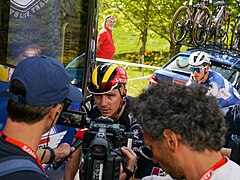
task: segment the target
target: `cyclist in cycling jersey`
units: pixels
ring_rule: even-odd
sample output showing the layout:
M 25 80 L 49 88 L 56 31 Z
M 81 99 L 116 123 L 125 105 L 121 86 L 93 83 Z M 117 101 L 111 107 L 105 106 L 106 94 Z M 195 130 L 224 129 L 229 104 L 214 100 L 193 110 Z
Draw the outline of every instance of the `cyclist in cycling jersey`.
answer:
M 87 88 L 91 95 L 88 96 L 84 102 L 82 107 L 85 112 L 87 112 L 89 118 L 95 119 L 100 116 L 106 116 L 112 118 L 115 122 L 125 126 L 125 132 L 133 132 L 134 136 L 134 140 L 132 149 L 138 156 L 139 152 L 139 147 L 143 145 L 143 137 L 140 126 L 132 116 L 130 112 L 130 99 L 127 95 L 126 82 L 127 84 L 127 75 L 125 70 L 120 66 L 113 65 L 109 64 L 103 64 L 96 67 L 93 71 L 92 76 L 92 80 L 89 84 Z M 80 159 L 79 156 L 80 153 L 74 153 L 73 156 L 67 166 L 65 173 L 65 179 L 72 179 L 74 178 L 69 176 L 75 175 L 79 162 L 75 162 Z M 136 174 L 137 178 L 141 178 L 147 175 L 151 174 L 153 168 L 160 168 L 151 161 L 146 161 L 149 163 L 144 164 L 145 170 L 141 172 L 137 170 Z M 139 169 L 144 166 L 142 164 L 138 164 Z M 143 159 L 142 162 L 145 162 Z
M 226 137 L 226 147 L 232 147 L 232 142 L 236 137 L 240 135 L 240 120 L 238 116 L 240 115 L 239 107 L 240 101 L 240 97 L 237 91 L 228 80 L 227 80 L 220 74 L 214 71 L 210 71 L 210 56 L 205 52 L 201 51 L 197 51 L 192 53 L 189 58 L 189 62 L 191 74 L 189 81 L 188 80 L 187 85 L 194 83 L 201 84 L 208 89 L 207 95 L 211 95 L 216 97 L 218 102 L 224 113 L 226 121 L 228 125 L 228 131 Z

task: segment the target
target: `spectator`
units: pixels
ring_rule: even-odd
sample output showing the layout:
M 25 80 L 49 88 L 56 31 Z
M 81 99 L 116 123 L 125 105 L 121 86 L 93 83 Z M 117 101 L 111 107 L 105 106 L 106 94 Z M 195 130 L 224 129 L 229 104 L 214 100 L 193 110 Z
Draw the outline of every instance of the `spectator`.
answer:
M 68 99 L 73 101 L 81 102 L 82 98 L 82 94 L 75 86 L 71 85 L 68 75 L 63 65 L 55 59 L 45 56 L 34 56 L 20 62 L 13 73 L 10 82 L 9 92 L 2 92 L 2 95 L 8 95 L 9 98 L 7 107 L 8 115 L 7 122 L 3 130 L 0 134 L 0 179 L 4 180 L 19 179 L 20 176 L 23 179 L 48 179 L 42 166 L 35 152 L 36 152 L 42 135 L 51 129 L 56 122 L 60 114 L 64 107 L 64 102 Z
M 14 60 L 13 64 L 16 65 L 23 60 L 29 57 L 31 57 L 36 56 L 41 54 L 41 47 L 39 45 L 35 44 L 30 44 L 32 45 L 27 46 L 23 52 Z
M 115 20 L 113 16 L 109 15 L 110 16 L 106 16 L 103 23 L 103 27 L 102 28 L 98 34 L 97 43 L 97 53 L 96 55 L 98 58 L 113 59 L 115 51 L 114 41 L 113 40 L 112 35 L 112 31 L 114 27 Z
M 195 83 L 201 84 L 208 89 L 207 94 L 216 97 L 225 115 L 226 122 L 228 126 L 228 131 L 226 135 L 226 142 L 225 146 L 231 148 L 233 142 L 236 137 L 240 135 L 240 119 L 239 115 L 240 111 L 239 112 L 240 97 L 237 91 L 228 80 L 227 80 L 220 74 L 216 72 L 210 70 L 210 57 L 206 52 L 198 51 L 191 54 L 189 58 L 189 62 L 191 74 L 190 78 L 186 85 L 189 85 Z
M 96 67 L 93 71 L 92 76 L 92 80 L 88 87 L 88 89 L 91 94 L 83 103 L 83 110 L 87 113 L 88 117 L 94 119 L 100 116 L 106 116 L 111 118 L 115 120 L 115 122 L 125 126 L 125 132 L 134 132 L 134 142 L 132 148 L 137 155 L 139 155 L 139 147 L 143 145 L 143 139 L 140 126 L 132 116 L 130 112 L 130 100 L 127 96 L 127 91 L 126 87 L 127 79 L 127 75 L 124 69 L 120 66 L 112 65 L 108 64 L 104 64 Z M 73 158 L 67 163 L 67 167 L 65 173 L 65 180 L 74 179 L 78 166 L 80 158 L 80 149 L 73 153 Z M 139 172 L 137 170 L 137 176 L 140 178 L 146 175 L 150 175 L 152 170 L 155 165 L 152 161 L 141 161 L 146 163 L 138 166 L 145 166 L 145 171 Z
M 23 57 L 24 59 L 30 57 L 36 56 L 41 54 L 41 47 L 39 45 L 35 44 L 32 44 L 28 46 L 27 45 L 26 49 L 23 53 Z
M 199 85 L 186 86 L 175 84 L 171 85 L 160 83 L 159 84 L 150 88 L 141 94 L 133 103 L 133 114 L 142 127 L 144 134 L 144 142 L 149 145 L 152 149 L 154 159 L 159 162 L 160 166 L 174 179 L 198 180 L 209 179 L 223 179 L 234 180 L 240 178 L 240 167 L 228 158 L 221 155 L 220 150 L 224 143 L 224 135 L 226 131 L 223 114 L 216 100 L 213 96 L 206 96 L 206 89 L 198 86 Z

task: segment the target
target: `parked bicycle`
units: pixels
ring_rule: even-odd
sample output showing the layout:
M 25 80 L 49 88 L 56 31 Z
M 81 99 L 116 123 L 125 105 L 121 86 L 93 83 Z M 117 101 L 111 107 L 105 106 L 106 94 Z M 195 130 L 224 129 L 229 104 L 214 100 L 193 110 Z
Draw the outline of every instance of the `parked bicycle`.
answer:
M 232 50 L 240 51 L 240 15 L 239 13 L 236 17 L 236 18 L 232 31 L 232 35 L 231 39 L 230 48 Z M 237 9 L 240 8 L 240 0 L 234 0 L 238 3 L 236 7 Z
M 219 1 L 212 3 L 212 8 L 213 10 L 213 6 L 216 6 L 217 13 L 215 17 L 213 17 L 213 11 L 209 14 L 207 15 L 210 16 L 202 19 L 197 13 L 194 19 L 193 25 L 192 36 L 193 42 L 195 46 L 200 46 L 204 44 L 208 38 L 209 35 L 210 44 L 212 44 L 216 46 L 223 47 L 227 48 L 228 34 L 228 32 L 230 28 L 230 15 L 226 10 L 226 2 L 225 0 L 223 1 Z M 208 11 L 209 9 L 207 8 L 208 10 L 205 10 L 205 7 L 198 12 L 199 14 L 203 13 L 200 11 Z
M 188 33 L 190 33 L 190 39 L 192 39 L 191 34 L 192 34 L 193 20 L 197 18 L 198 16 L 198 19 L 204 22 L 208 22 L 210 17 L 210 11 L 206 5 L 212 2 L 212 0 L 199 0 L 197 4 L 193 5 L 193 0 L 189 0 L 189 7 L 184 5 L 184 6 L 179 7 L 175 13 L 172 19 L 172 22 L 170 28 L 170 34 L 172 41 L 175 45 L 179 45 L 182 44 Z M 206 34 L 203 36 L 206 36 L 207 32 L 203 32 Z M 207 25 L 210 23 L 206 24 Z

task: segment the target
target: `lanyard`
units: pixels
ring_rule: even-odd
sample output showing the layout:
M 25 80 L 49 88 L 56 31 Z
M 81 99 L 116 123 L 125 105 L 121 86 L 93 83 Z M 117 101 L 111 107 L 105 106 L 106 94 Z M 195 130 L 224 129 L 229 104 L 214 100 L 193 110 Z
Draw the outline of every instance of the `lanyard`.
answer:
M 4 138 L 5 140 L 6 141 L 19 147 L 25 152 L 31 156 L 36 160 L 38 164 L 41 168 L 44 173 L 45 173 L 45 171 L 43 167 L 42 168 L 42 164 L 39 160 L 36 154 L 30 147 L 23 143 L 13 139 L 9 137 L 4 135 L 6 137 Z M 2 131 L 1 133 L 0 131 L 0 137 L 4 136 L 3 135 Z
M 209 180 L 211 177 L 214 171 L 225 164 L 227 161 L 226 157 L 223 157 L 222 159 L 213 166 L 202 176 L 200 180 Z

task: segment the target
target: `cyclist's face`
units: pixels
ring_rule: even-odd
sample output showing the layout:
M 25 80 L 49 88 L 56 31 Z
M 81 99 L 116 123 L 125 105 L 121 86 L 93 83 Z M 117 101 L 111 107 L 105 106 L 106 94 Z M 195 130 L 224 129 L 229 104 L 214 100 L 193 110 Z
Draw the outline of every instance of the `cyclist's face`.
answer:
M 115 20 L 114 18 L 111 18 L 107 19 L 105 26 L 111 30 L 113 30 L 114 26 Z
M 190 67 L 190 70 L 194 79 L 194 80 L 198 81 L 202 79 L 207 71 L 207 67 L 205 65 L 205 68 L 202 64 L 201 66 L 194 67 Z
M 118 89 L 113 89 L 112 91 L 105 94 L 98 95 L 94 95 L 94 97 L 96 104 L 100 111 L 102 116 L 104 116 L 111 117 L 118 109 L 120 105 L 121 101 L 121 97 Z

